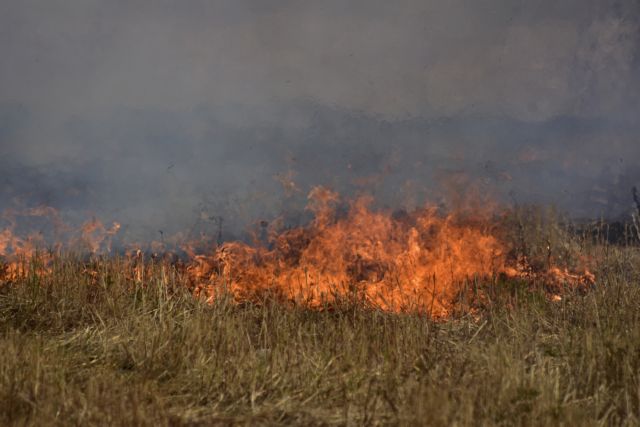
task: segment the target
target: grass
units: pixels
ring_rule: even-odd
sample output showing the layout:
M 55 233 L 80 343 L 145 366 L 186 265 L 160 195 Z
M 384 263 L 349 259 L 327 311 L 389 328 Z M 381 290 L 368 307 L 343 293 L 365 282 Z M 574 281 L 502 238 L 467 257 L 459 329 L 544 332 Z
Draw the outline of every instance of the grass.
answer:
M 124 273 L 130 266 L 118 258 L 93 261 L 94 276 L 86 274 L 87 262 L 70 256 L 56 259 L 53 272 L 46 276 L 30 276 L 0 287 L 0 425 L 274 425 L 640 425 L 640 251 L 633 247 L 598 245 L 588 249 L 598 255 L 598 283 L 589 293 L 569 293 L 558 303 L 549 302 L 541 291 L 521 283 L 495 283 L 484 312 L 474 316 L 462 314 L 447 322 L 433 322 L 425 316 L 383 313 L 346 303 L 321 312 L 285 307 L 267 300 L 261 305 L 236 305 L 223 298 L 211 306 L 192 297 L 183 286 L 180 271 L 156 265 L 141 285 L 134 285 Z M 533 242 L 537 238 L 547 245 L 541 256 L 548 257 L 552 245 L 567 246 L 556 228 L 553 235 L 541 224 L 519 228 Z M 536 251 L 534 243 L 525 250 Z

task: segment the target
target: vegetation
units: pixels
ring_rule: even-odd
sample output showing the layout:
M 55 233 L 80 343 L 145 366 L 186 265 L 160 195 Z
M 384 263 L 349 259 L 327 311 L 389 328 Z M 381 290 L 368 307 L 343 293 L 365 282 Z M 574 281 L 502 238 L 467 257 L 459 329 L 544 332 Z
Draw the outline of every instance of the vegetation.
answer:
M 514 218 L 513 238 L 522 256 L 563 259 L 578 251 L 597 258 L 597 283 L 589 292 L 566 291 L 561 301 L 550 302 L 540 285 L 500 280 L 474 285 L 489 289 L 482 311 L 464 311 L 447 321 L 435 322 L 421 315 L 382 313 L 348 301 L 318 312 L 280 305 L 266 297 L 262 304 L 237 305 L 225 297 L 210 305 L 191 296 L 178 269 L 157 263 L 141 283 L 132 282 L 126 273 L 131 263 L 119 258 L 84 260 L 70 256 L 57 258 L 49 275 L 32 274 L 0 285 L 0 425 L 210 425 L 227 424 L 368 425 L 640 425 L 640 252 L 637 247 L 606 244 L 589 235 L 578 240 L 566 234 L 566 228 L 524 214 Z

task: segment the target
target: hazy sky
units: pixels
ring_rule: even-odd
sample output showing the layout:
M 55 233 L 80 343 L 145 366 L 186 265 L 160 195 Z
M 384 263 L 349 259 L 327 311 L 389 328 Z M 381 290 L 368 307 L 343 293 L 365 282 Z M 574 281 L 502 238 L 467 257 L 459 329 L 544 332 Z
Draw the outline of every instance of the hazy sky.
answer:
M 0 8 L 0 204 L 7 206 L 17 197 L 31 204 L 47 203 L 75 213 L 91 211 L 138 228 L 185 228 L 200 218 L 221 215 L 238 224 L 293 208 L 295 201 L 287 200 L 277 177 L 291 176 L 298 184 L 300 200 L 311 185 L 328 185 L 345 192 L 367 190 L 389 205 L 410 205 L 434 194 L 451 177 L 465 176 L 510 200 L 555 203 L 577 215 L 625 214 L 630 207 L 630 186 L 640 184 L 640 1 L 572 1 L 428 0 L 368 1 L 42 0 L 2 0 Z

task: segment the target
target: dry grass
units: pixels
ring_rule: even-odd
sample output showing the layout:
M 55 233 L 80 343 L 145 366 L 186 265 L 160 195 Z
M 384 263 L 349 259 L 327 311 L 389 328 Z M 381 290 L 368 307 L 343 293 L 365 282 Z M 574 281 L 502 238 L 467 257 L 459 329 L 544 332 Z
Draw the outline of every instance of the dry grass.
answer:
M 528 256 L 549 257 L 548 252 L 579 249 L 599 253 L 598 284 L 587 294 L 568 294 L 560 303 L 547 302 L 543 293 L 521 283 L 492 283 L 491 302 L 480 316 L 462 315 L 452 321 L 436 323 L 422 316 L 386 314 L 347 304 L 321 312 L 287 308 L 274 303 L 239 306 L 222 299 L 210 307 L 184 291 L 178 271 L 156 269 L 143 286 L 133 287 L 123 274 L 123 262 L 117 259 L 96 262 L 97 281 L 83 273 L 84 263 L 72 258 L 58 259 L 51 276 L 31 277 L 0 287 L 0 425 L 215 425 L 219 424 L 376 425 L 640 425 L 640 253 L 637 248 L 602 245 L 587 247 L 569 239 L 561 228 L 528 221 L 512 236 L 527 243 Z M 162 276 L 174 285 L 160 286 Z

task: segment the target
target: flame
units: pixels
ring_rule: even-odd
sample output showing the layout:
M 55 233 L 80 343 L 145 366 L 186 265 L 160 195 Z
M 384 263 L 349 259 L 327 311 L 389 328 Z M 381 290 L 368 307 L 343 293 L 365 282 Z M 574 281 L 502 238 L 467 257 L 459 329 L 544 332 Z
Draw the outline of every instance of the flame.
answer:
M 142 286 L 153 273 L 153 264 L 160 266 L 164 283 L 166 268 L 175 268 L 185 275 L 194 294 L 211 302 L 228 293 L 238 302 L 260 303 L 268 295 L 282 301 L 313 309 L 320 309 L 346 301 L 356 301 L 369 307 L 391 312 L 419 312 L 440 319 L 453 315 L 464 289 L 470 284 L 484 283 L 502 277 L 544 283 L 550 301 L 561 301 L 565 287 L 585 287 L 594 283 L 595 277 L 587 270 L 578 272 L 551 265 L 545 271 L 534 271 L 526 259 L 510 259 L 511 247 L 501 238 L 500 227 L 492 210 L 480 207 L 444 214 L 433 206 L 393 213 L 373 210 L 370 196 L 344 202 L 337 193 L 317 186 L 309 194 L 307 208 L 315 218 L 306 226 L 285 230 L 279 229 L 280 221 L 262 224 L 262 240 L 256 238 L 256 243 L 228 242 L 209 250 L 206 239 L 177 245 L 187 258 L 186 262 L 171 260 L 167 244 L 175 238 L 149 244 L 154 251 L 151 256 L 139 246 L 131 246 L 122 265 L 124 277 L 137 286 Z M 59 254 L 63 247 L 78 248 L 91 254 L 110 254 L 113 239 L 121 228 L 118 222 L 108 227 L 94 218 L 75 230 L 65 224 L 54 209 L 41 208 L 7 211 L 1 216 L 9 225 L 0 232 L 0 282 L 12 282 L 28 273 L 49 275 L 55 252 Z M 66 243 L 56 245 L 58 251 L 37 251 L 46 243 L 41 233 L 33 233 L 22 239 L 16 232 L 20 216 L 48 218 L 56 230 L 66 233 Z M 93 284 L 101 275 L 93 262 L 83 268 Z
M 19 210 L 15 209 L 7 209 L 0 216 L 8 225 L 0 231 L 0 280 L 12 282 L 25 275 L 32 272 L 38 275 L 47 275 L 51 270 L 51 266 L 55 254 L 59 254 L 64 246 L 69 248 L 78 247 L 82 250 L 94 254 L 104 250 L 111 251 L 111 238 L 120 230 L 120 224 L 114 222 L 111 228 L 105 227 L 103 223 L 96 219 L 85 222 L 80 229 L 76 230 L 64 223 L 58 211 L 51 207 L 41 206 Z M 19 218 L 42 217 L 51 225 L 57 237 L 65 233 L 69 235 L 67 244 L 58 241 L 47 249 L 47 242 L 42 233 L 29 233 L 26 238 L 22 238 L 16 231 L 18 227 Z
M 251 245 L 240 242 L 225 243 L 209 256 L 203 255 L 195 256 L 187 269 L 198 295 L 205 295 L 211 302 L 224 292 L 230 292 L 237 301 L 259 301 L 262 295 L 269 294 L 312 308 L 319 308 L 338 301 L 356 298 L 372 307 L 395 312 L 426 312 L 436 319 L 450 316 L 464 283 L 505 275 L 509 277 L 524 277 L 531 273 L 527 268 L 510 266 L 507 257 L 508 250 L 489 219 L 483 217 L 471 218 L 458 214 L 441 215 L 431 206 L 396 216 L 370 210 L 370 198 L 362 197 L 352 202 L 347 213 L 341 216 L 337 207 L 340 198 L 334 192 L 318 187 L 309 194 L 309 207 L 316 217 L 309 226 L 277 233 L 273 229 L 267 245 Z M 591 281 L 593 277 L 569 273 L 556 268 L 548 271 L 543 278 L 555 283 Z
M 107 229 L 103 223 L 94 218 L 93 219 L 84 223 L 81 228 L 81 233 L 80 242 L 88 246 L 90 253 L 95 253 L 99 252 L 103 244 L 106 245 L 106 251 L 111 252 L 111 240 L 113 236 L 117 234 L 121 226 L 118 222 L 114 222 L 111 228 Z
M 0 265 L 0 275 L 9 280 L 14 280 L 18 277 L 25 275 L 29 270 L 30 262 L 36 255 L 36 249 L 41 241 L 41 235 L 33 234 L 24 239 L 17 236 L 9 229 L 5 229 L 0 234 L 0 256 L 5 257 L 8 252 L 12 254 L 10 261 Z M 38 254 L 39 258 L 48 260 L 48 254 Z

